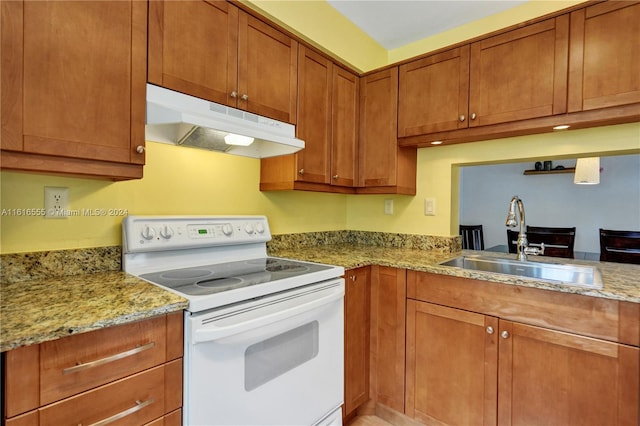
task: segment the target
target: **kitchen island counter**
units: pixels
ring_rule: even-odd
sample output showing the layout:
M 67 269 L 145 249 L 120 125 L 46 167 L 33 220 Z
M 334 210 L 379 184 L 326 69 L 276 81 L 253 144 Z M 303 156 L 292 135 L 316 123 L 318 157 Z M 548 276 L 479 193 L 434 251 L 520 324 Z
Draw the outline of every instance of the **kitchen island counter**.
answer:
M 0 284 L 0 348 L 2 352 L 23 346 L 39 343 L 71 335 L 130 322 L 185 309 L 188 305 L 188 301 L 180 296 L 123 272 L 103 272 L 91 274 L 85 274 Z
M 351 244 L 328 244 L 287 249 L 271 250 L 269 255 L 343 266 L 346 270 L 371 265 L 386 266 L 494 282 L 577 294 L 636 303 L 640 303 L 640 265 L 593 261 L 548 257 L 530 257 L 528 260 L 562 264 L 594 265 L 600 270 L 604 284 L 602 289 L 598 289 L 554 283 L 530 278 L 525 278 L 509 275 L 470 270 L 438 265 L 443 261 L 462 255 L 479 255 L 500 258 L 514 258 L 514 255 L 496 252 L 464 250 L 454 253 L 436 250 L 429 251 L 405 248 L 396 248 Z

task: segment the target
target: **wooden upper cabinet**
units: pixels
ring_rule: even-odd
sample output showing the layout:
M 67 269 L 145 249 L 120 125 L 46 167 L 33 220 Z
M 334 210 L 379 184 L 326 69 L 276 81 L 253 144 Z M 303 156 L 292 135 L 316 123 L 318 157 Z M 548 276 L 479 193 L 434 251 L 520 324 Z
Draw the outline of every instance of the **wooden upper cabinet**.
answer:
M 117 178 L 141 178 L 144 161 L 145 88 L 146 72 L 147 10 L 146 2 L 134 1 L 24 1 L 2 2 L 2 132 L 3 168 L 32 171 L 69 173 Z
M 358 140 L 359 77 L 348 71 L 334 65 L 332 79 L 332 98 L 331 121 L 332 146 L 331 155 L 331 185 L 353 187 L 357 185 L 358 168 L 357 164 Z
M 333 64 L 330 60 L 301 45 L 299 52 L 298 67 L 298 112 L 299 122 L 296 128 L 298 138 L 305 140 L 305 148 L 295 154 L 296 160 L 296 168 L 295 179 L 299 181 L 326 184 L 330 184 L 331 156 L 331 111 L 332 93 L 331 89 Z
M 278 120 L 295 124 L 296 120 L 297 85 L 297 58 L 298 42 L 268 25 L 240 10 L 239 19 L 238 52 L 238 81 L 237 85 L 238 101 L 237 107 L 251 112 Z
M 375 188 L 370 191 L 383 193 L 396 192 L 406 194 L 415 194 L 416 150 L 412 149 L 404 150 L 399 148 L 397 138 L 398 84 L 398 66 L 362 77 L 360 81 L 360 87 L 359 186 L 365 188 Z
M 299 189 L 335 192 L 353 192 L 353 187 L 357 184 L 358 110 L 359 77 L 335 64 L 329 59 L 303 45 L 299 45 L 298 68 L 297 136 L 305 142 L 305 148 L 295 154 L 284 156 L 261 159 L 261 190 Z
M 469 45 L 467 45 L 401 65 L 399 71 L 398 137 L 404 137 L 464 128 L 468 126 L 469 67 Z
M 572 425 L 637 425 L 640 418 L 639 407 L 640 348 L 541 328 L 513 322 L 500 320 L 498 392 L 498 426 L 543 424 Z
M 565 113 L 567 109 L 567 85 L 569 16 L 563 15 L 556 18 L 547 20 L 521 28 L 471 44 L 469 112 L 469 127 L 523 120 Z
M 569 80 L 569 112 L 589 110 L 636 103 L 640 103 L 640 2 L 617 2 L 611 1 L 588 7 L 571 13 L 571 34 Z
M 148 82 L 205 99 L 235 107 L 237 100 L 229 95 L 236 89 L 238 53 L 237 49 L 238 29 L 238 8 L 224 1 L 149 1 L 149 11 Z
M 281 121 L 296 123 L 297 75 L 297 58 L 298 42 L 225 1 L 155 1 L 149 2 L 149 63 L 148 82 L 205 99 L 241 109 Z

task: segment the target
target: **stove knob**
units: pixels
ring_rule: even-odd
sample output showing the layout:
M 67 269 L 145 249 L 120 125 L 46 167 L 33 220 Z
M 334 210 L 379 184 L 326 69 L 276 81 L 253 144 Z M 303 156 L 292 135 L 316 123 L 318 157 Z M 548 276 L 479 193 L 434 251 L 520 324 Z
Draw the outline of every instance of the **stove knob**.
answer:
M 256 231 L 260 234 L 263 234 L 265 231 L 264 225 L 260 222 L 257 222 L 255 226 Z
M 229 224 L 225 224 L 224 226 L 223 224 L 222 230 L 223 234 L 227 236 L 231 236 L 233 233 L 233 229 L 231 225 Z
M 253 224 L 247 223 L 245 226 L 245 230 L 247 234 L 252 234 L 254 233 L 254 229 L 252 225 Z
M 173 229 L 165 225 L 160 231 L 160 236 L 165 239 L 170 239 L 173 235 Z
M 152 240 L 155 236 L 155 230 L 149 226 L 147 224 L 141 233 L 142 237 L 147 240 Z

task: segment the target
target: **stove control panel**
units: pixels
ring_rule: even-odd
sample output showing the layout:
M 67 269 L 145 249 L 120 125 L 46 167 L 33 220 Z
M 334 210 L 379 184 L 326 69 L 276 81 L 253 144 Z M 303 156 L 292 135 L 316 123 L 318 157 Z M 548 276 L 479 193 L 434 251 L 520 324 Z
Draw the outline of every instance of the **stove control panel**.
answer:
M 250 244 L 255 243 L 265 243 L 271 239 L 267 218 L 263 216 L 147 216 L 127 216 L 123 222 L 123 250 L 128 253 L 154 251 Z

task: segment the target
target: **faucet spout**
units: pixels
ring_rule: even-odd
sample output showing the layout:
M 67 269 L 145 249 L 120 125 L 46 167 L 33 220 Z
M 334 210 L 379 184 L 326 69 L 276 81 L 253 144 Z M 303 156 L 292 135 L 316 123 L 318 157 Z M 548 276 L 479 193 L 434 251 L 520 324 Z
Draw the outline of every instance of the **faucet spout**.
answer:
M 527 261 L 527 254 L 538 255 L 544 254 L 544 244 L 542 244 L 540 249 L 532 247 L 528 247 L 528 242 L 526 232 L 526 225 L 524 205 L 521 199 L 517 195 L 512 197 L 509 205 L 509 209 L 505 223 L 506 226 L 513 228 L 519 223 L 519 231 L 517 243 L 517 259 L 521 261 Z M 517 209 L 518 221 L 516 217 L 516 207 Z

